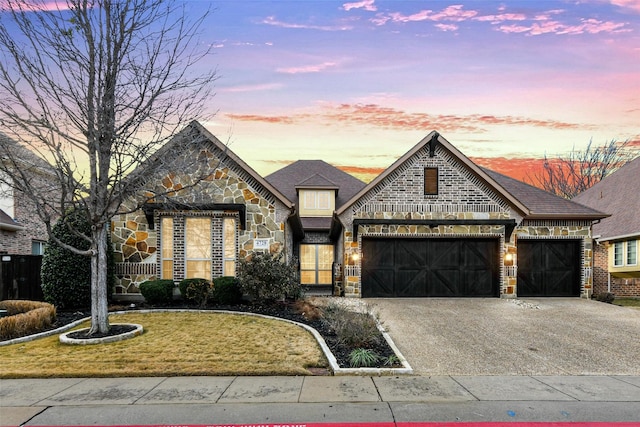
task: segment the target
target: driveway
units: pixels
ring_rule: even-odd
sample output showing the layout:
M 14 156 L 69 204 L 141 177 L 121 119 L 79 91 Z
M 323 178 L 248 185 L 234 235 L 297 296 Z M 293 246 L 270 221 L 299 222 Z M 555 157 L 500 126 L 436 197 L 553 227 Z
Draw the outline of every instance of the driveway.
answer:
M 426 375 L 640 375 L 640 310 L 612 305 L 589 300 L 573 298 L 525 299 L 521 300 L 499 299 L 365 299 L 367 303 L 373 306 L 392 339 L 417 374 Z

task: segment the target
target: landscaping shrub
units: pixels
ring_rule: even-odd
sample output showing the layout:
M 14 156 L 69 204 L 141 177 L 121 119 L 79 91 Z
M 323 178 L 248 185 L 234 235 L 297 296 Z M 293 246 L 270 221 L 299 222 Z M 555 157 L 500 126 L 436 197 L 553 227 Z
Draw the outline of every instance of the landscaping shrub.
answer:
M 610 304 L 614 302 L 615 296 L 613 293 L 609 292 L 602 292 L 596 295 L 596 300 L 602 302 L 608 303 Z
M 331 303 L 325 308 L 323 320 L 335 333 L 339 343 L 350 348 L 370 348 L 380 343 L 381 335 L 377 325 L 377 321 L 373 314 L 372 310 L 368 305 L 365 313 L 348 310 L 335 303 Z
M 141 283 L 139 289 L 146 302 L 152 305 L 170 305 L 173 300 L 173 294 L 174 284 L 172 280 L 164 279 L 157 280 L 152 280 Z
M 248 260 L 241 260 L 239 268 L 239 278 L 242 291 L 251 297 L 254 302 L 266 302 L 290 298 L 298 299 L 301 295 L 301 287 L 298 280 L 297 269 L 294 264 L 285 262 L 283 253 L 276 255 L 269 253 L 256 253 Z
M 200 278 L 188 278 L 181 281 L 178 286 L 182 296 L 188 303 L 195 304 L 202 308 L 205 307 L 211 296 L 213 291 L 214 285 L 213 283 L 206 279 Z
M 377 353 L 369 349 L 358 348 L 352 351 L 351 351 L 349 355 L 350 367 L 354 368 L 367 367 L 371 367 L 376 366 L 380 360 L 380 358 Z
M 55 322 L 56 316 L 56 310 L 54 306 L 48 303 L 22 300 L 6 300 L 0 302 L 0 309 L 7 310 L 9 316 L 0 319 L 0 339 L 4 340 L 16 338 L 36 333 L 44 330 L 48 328 Z
M 43 295 L 45 300 L 60 309 L 71 309 L 88 307 L 91 303 L 91 257 L 77 254 L 63 248 L 50 239 L 43 257 L 41 273 Z M 69 226 L 74 229 L 86 235 L 90 235 L 91 227 L 83 212 L 78 210 L 69 213 L 53 226 L 52 234 L 63 242 L 78 249 L 83 250 L 89 249 L 90 245 L 88 241 L 70 231 Z M 110 297 L 115 283 L 115 266 L 111 242 L 108 241 L 108 294 Z
M 223 276 L 214 280 L 214 286 L 212 294 L 212 298 L 216 303 L 226 305 L 234 305 L 239 304 L 242 300 L 242 292 L 238 278 L 227 276 Z

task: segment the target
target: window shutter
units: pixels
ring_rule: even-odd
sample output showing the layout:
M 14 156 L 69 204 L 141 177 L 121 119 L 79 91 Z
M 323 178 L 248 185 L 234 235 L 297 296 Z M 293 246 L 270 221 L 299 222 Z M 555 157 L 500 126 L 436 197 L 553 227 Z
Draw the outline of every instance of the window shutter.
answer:
M 438 168 L 425 168 L 424 173 L 424 195 L 438 195 Z

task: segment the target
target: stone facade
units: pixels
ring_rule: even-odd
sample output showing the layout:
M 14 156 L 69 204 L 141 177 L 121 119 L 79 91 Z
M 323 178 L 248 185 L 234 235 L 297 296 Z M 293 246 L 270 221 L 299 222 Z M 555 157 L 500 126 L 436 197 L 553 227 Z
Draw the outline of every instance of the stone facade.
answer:
M 236 260 L 244 259 L 254 253 L 254 240 L 261 239 L 267 244 L 270 252 L 292 251 L 288 244 L 287 218 L 290 212 L 284 204 L 266 189 L 252 173 L 246 170 L 216 144 L 208 143 L 194 151 L 186 150 L 158 175 L 146 180 L 147 184 L 138 191 L 137 196 L 123 204 L 123 213 L 115 217 L 111 224 L 118 282 L 116 288 L 116 294 L 137 294 L 139 283 L 160 277 L 161 268 L 159 252 L 162 240 L 160 222 L 160 216 L 171 216 L 174 220 L 174 246 L 173 279 L 177 282 L 185 277 L 184 256 L 184 219 L 188 217 L 206 217 L 212 220 L 212 279 L 223 275 L 222 234 L 222 218 L 234 218 L 236 225 Z M 152 214 L 142 209 L 135 209 L 146 196 L 154 209 Z M 195 157 L 205 161 L 193 166 Z

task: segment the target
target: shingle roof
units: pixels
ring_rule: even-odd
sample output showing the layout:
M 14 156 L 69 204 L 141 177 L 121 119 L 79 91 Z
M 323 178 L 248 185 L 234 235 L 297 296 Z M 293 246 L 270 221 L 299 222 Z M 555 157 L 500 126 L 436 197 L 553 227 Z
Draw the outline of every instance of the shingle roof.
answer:
M 301 182 L 296 185 L 296 188 L 313 188 L 336 189 L 340 188 L 332 181 L 324 176 L 320 174 L 315 174 Z
M 625 236 L 640 236 L 640 156 L 634 160 L 628 163 L 593 186 L 572 199 L 575 202 L 612 214 L 612 216 L 604 219 L 593 227 L 593 236 L 599 236 L 603 240 Z
M 12 219 L 7 213 L 0 209 L 0 229 L 3 229 L 11 231 L 15 231 L 24 229 L 24 226 L 23 226 Z
M 424 148 L 435 151 L 436 146 L 441 147 L 485 183 L 524 217 L 528 219 L 575 219 L 594 220 L 606 217 L 608 215 L 595 210 L 556 196 L 542 190 L 506 176 L 478 166 L 456 148 L 437 132 L 433 131 L 356 194 L 338 209 L 337 214 L 341 214 L 369 191 L 372 191 L 403 164 L 419 153 Z
M 265 177 L 265 179 L 282 193 L 290 200 L 298 200 L 296 187 L 305 186 L 311 186 L 310 183 L 320 184 L 322 180 L 328 187 L 324 188 L 338 188 L 336 200 L 336 208 L 348 200 L 367 184 L 333 166 L 321 160 L 299 160 Z
M 595 218 L 607 216 L 603 212 L 574 202 L 563 198 L 518 180 L 509 177 L 488 169 L 480 168 L 503 188 L 528 208 L 530 217 L 540 216 L 569 217 L 593 217 Z

